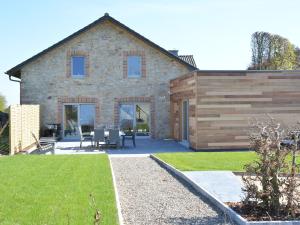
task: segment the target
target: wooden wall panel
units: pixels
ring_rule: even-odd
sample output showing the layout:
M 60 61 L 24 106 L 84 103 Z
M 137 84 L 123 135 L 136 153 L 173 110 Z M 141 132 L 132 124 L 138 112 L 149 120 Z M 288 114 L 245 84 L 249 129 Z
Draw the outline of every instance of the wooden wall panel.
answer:
M 35 143 L 35 140 L 32 134 L 34 134 L 38 140 L 39 139 L 40 121 L 40 105 L 11 105 L 9 109 L 10 121 L 9 120 L 10 135 L 9 133 L 10 139 L 10 154 L 12 155 L 19 152 L 29 148 L 32 148 Z
M 196 107 L 191 109 L 193 111 L 190 125 L 195 126 L 190 128 L 193 132 L 192 140 L 197 142 L 192 146 L 198 150 L 211 149 L 234 149 L 249 148 L 249 143 L 248 139 L 249 131 L 249 123 L 252 118 L 267 119 L 267 113 L 288 127 L 296 121 L 300 121 L 300 71 L 264 71 L 260 72 L 256 71 L 198 71 L 171 81 L 171 101 L 180 104 L 180 98 L 172 98 L 191 91 L 191 85 L 196 88 L 196 96 L 190 95 L 186 95 L 195 102 Z M 176 121 L 180 123 L 180 116 Z M 180 139 L 177 133 L 176 139 Z
M 196 149 L 197 139 L 197 131 L 196 129 L 197 125 L 196 110 L 197 112 L 196 103 L 196 73 L 192 73 L 173 80 L 170 85 L 171 96 L 171 129 L 172 137 L 176 140 L 182 140 L 182 102 L 187 99 L 189 100 L 189 138 L 190 146 Z

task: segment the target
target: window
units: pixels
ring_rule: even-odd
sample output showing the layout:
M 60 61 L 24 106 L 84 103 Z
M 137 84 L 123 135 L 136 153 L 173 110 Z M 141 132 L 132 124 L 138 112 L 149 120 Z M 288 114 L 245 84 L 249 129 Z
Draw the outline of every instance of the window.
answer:
M 128 77 L 132 77 L 134 78 L 141 77 L 142 73 L 141 66 L 141 56 L 128 56 L 127 59 L 127 73 Z
M 71 73 L 73 77 L 81 77 L 85 76 L 85 57 L 83 56 L 72 56 L 71 61 L 72 69 Z

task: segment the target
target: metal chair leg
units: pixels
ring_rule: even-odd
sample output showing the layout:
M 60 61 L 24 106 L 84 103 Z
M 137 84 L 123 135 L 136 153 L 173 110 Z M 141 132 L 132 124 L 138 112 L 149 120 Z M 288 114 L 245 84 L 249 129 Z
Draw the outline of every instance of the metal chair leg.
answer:
M 133 146 L 136 147 L 135 139 L 135 135 L 133 135 L 132 138 L 133 142 Z

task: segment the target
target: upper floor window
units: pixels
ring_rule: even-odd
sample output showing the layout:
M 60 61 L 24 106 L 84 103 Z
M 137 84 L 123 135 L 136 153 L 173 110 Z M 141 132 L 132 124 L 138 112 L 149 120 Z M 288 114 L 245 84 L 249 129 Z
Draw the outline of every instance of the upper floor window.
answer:
M 137 78 L 142 76 L 142 71 L 141 60 L 142 62 L 141 56 L 131 55 L 132 56 L 127 56 L 127 75 L 128 77 Z
M 82 77 L 86 75 L 85 66 L 85 57 L 83 56 L 72 56 L 71 61 L 71 75 L 74 77 Z

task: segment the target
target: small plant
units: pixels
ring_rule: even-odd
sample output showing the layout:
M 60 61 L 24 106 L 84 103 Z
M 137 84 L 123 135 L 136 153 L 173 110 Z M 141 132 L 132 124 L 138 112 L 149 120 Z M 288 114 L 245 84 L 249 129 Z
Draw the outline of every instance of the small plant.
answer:
M 101 215 L 100 211 L 96 206 L 95 199 L 93 195 L 91 193 L 90 196 L 90 206 L 95 210 L 94 219 L 94 225 L 99 225 L 101 221 Z
M 299 174 L 299 166 L 296 161 L 296 155 L 299 150 L 299 128 L 289 129 L 291 130 L 285 129 L 276 121 L 272 117 L 266 122 L 261 122 L 255 121 L 254 125 L 255 131 L 250 134 L 251 147 L 257 154 L 258 158 L 255 162 L 245 166 L 246 174 L 243 176 L 244 186 L 243 190 L 246 195 L 243 201 L 243 205 L 260 213 L 265 213 L 271 221 L 274 218 L 299 218 L 300 214 L 300 196 L 298 192 L 299 188 L 299 178 L 297 178 L 297 174 Z

